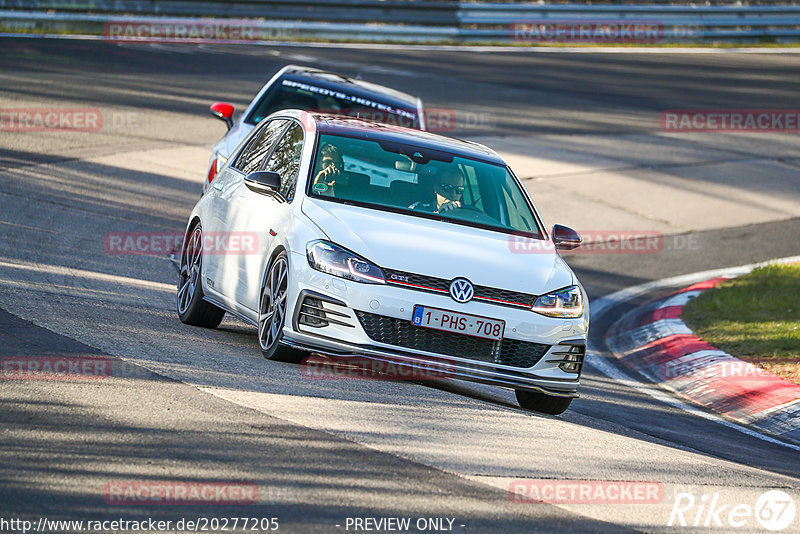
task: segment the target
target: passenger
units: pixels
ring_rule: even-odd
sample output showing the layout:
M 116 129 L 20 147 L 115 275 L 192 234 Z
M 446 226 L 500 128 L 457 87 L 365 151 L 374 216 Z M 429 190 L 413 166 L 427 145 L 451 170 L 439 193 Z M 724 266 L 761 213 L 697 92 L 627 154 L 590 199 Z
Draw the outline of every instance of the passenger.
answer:
M 334 188 L 337 178 L 343 177 L 344 167 L 343 158 L 338 148 L 334 144 L 326 143 L 320 150 L 320 155 L 322 158 L 322 169 L 315 176 L 313 182 L 313 188 L 314 192 L 328 196 L 334 196 Z
M 410 205 L 409 209 L 433 212 L 434 213 L 446 213 L 452 210 L 463 207 L 462 200 L 464 189 L 464 181 L 463 176 L 457 168 L 453 167 L 449 167 L 443 171 L 442 175 L 437 181 L 433 189 L 433 196 L 427 201 L 417 201 Z

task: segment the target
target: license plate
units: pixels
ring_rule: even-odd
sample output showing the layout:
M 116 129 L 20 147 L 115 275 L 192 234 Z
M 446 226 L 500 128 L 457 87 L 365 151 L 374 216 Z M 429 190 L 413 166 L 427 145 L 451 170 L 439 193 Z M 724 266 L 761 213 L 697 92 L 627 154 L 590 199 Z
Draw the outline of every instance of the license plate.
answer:
M 487 339 L 500 340 L 503 336 L 505 323 L 504 321 L 444 310 L 416 305 L 411 323 L 416 326 L 463 334 Z

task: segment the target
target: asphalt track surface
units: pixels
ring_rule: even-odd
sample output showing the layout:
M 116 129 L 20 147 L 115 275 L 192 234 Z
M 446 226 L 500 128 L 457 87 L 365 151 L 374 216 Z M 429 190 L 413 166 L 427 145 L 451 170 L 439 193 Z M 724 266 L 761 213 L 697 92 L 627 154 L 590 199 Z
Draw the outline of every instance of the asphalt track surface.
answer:
M 0 39 L 0 97 L 6 107 L 103 108 L 105 124 L 101 132 L 0 133 L 0 354 L 4 356 L 93 355 L 109 359 L 120 372 L 107 379 L 83 382 L 3 381 L 0 385 L 0 512 L 3 517 L 83 519 L 213 517 L 279 517 L 282 532 L 343 532 L 346 517 L 450 517 L 459 532 L 606 532 L 667 530 L 665 516 L 653 522 L 648 506 L 560 506 L 511 503 L 506 489 L 511 478 L 661 481 L 667 492 L 679 488 L 719 488 L 747 498 L 778 487 L 797 496 L 800 452 L 792 448 L 761 440 L 658 402 L 626 382 L 616 382 L 588 366 L 580 398 L 563 417 L 548 417 L 521 411 L 506 391 L 461 384 L 434 387 L 411 383 L 304 380 L 295 366 L 262 360 L 252 328 L 228 317 L 216 332 L 182 326 L 174 312 L 175 269 L 165 256 L 117 256 L 104 253 L 103 236 L 109 231 L 180 231 L 199 194 L 199 182 L 173 175 L 182 162 L 162 168 L 122 161 L 126 153 L 185 146 L 210 147 L 224 127 L 206 116 L 208 103 L 224 98 L 242 108 L 270 74 L 289 61 L 327 67 L 419 94 L 430 107 L 466 109 L 492 117 L 492 135 L 621 134 L 653 130 L 652 116 L 665 109 L 732 108 L 794 108 L 800 67 L 795 56 L 724 55 L 482 54 L 456 52 L 269 47 L 117 46 L 101 42 Z M 593 298 L 658 278 L 800 254 L 800 220 L 791 220 L 695 233 L 699 248 L 666 251 L 656 256 L 583 256 L 568 259 Z M 260 487 L 259 503 L 244 506 L 117 506 L 103 500 L 103 487 L 115 480 L 249 481 Z M 592 347 L 605 359 L 601 335 L 623 305 L 592 324 Z M 486 134 L 464 126 L 457 135 Z

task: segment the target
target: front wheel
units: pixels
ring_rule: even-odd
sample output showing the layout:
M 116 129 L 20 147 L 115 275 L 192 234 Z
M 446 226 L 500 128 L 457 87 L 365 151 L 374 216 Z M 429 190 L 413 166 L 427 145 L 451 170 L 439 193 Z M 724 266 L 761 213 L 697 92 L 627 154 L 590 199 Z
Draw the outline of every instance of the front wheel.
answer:
M 532 391 L 517 389 L 515 391 L 517 400 L 521 407 L 525 409 L 542 413 L 553 415 L 558 415 L 566 411 L 572 401 L 572 397 L 558 397 Z
M 281 252 L 273 261 L 267 273 L 260 300 L 258 327 L 259 344 L 263 355 L 268 359 L 287 362 L 299 362 L 306 353 L 280 344 L 286 319 L 289 273 L 288 259 L 285 252 Z
M 182 249 L 177 296 L 177 309 L 180 320 L 186 324 L 210 328 L 216 328 L 221 322 L 225 314 L 225 311 L 205 301 L 202 286 L 202 264 L 203 252 L 202 247 L 203 243 L 201 226 L 197 224 L 190 233 L 190 237 L 185 241 Z

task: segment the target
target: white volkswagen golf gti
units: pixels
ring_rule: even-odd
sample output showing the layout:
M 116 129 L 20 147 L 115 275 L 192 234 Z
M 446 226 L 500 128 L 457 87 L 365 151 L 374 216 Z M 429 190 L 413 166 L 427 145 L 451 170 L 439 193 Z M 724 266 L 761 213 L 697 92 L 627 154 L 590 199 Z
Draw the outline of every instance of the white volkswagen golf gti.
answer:
M 260 123 L 230 156 L 190 214 L 182 253 L 177 298 L 178 317 L 186 324 L 215 328 L 227 311 L 257 326 L 261 351 L 269 359 L 296 360 L 310 352 L 338 358 L 353 357 L 396 364 L 412 370 L 444 365 L 450 377 L 515 389 L 521 407 L 551 414 L 563 413 L 577 394 L 590 322 L 584 289 L 557 251 L 578 247 L 581 238 L 571 229 L 557 225 L 548 233 L 525 189 L 497 153 L 481 145 L 410 129 L 350 118 L 287 109 L 274 114 Z

